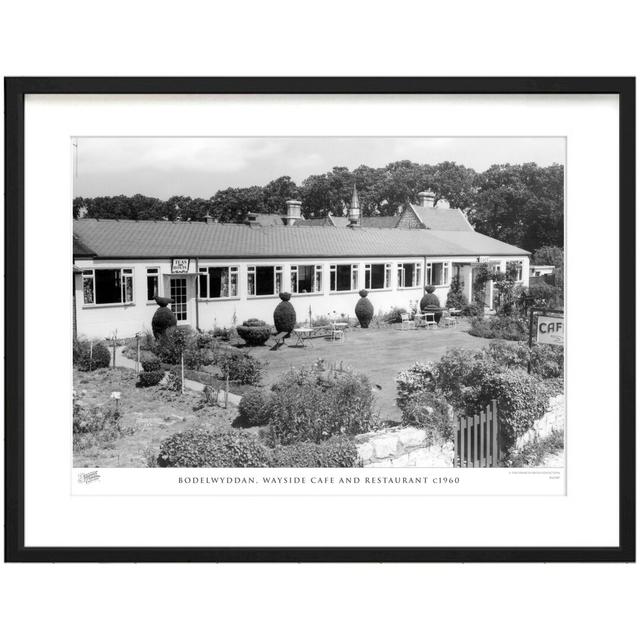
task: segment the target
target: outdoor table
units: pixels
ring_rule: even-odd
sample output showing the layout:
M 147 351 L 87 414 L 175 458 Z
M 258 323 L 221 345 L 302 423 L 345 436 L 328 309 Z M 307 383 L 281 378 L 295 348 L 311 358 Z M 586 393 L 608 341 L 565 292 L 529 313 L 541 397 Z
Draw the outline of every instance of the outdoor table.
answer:
M 300 346 L 305 347 L 305 340 L 309 341 L 311 339 L 314 329 L 312 328 L 307 328 L 303 327 L 299 328 L 293 330 L 294 335 L 296 336 L 297 340 L 294 346 Z

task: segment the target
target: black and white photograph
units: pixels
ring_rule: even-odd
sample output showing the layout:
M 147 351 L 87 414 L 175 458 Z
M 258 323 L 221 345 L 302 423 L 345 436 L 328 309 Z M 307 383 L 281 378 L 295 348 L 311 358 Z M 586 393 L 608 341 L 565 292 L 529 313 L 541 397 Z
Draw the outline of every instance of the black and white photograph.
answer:
M 563 469 L 565 465 L 565 374 L 564 355 L 566 139 L 559 137 L 77 137 L 71 139 L 72 204 L 73 390 L 73 467 L 79 483 L 89 484 L 105 468 L 302 468 L 405 469 L 510 468 Z

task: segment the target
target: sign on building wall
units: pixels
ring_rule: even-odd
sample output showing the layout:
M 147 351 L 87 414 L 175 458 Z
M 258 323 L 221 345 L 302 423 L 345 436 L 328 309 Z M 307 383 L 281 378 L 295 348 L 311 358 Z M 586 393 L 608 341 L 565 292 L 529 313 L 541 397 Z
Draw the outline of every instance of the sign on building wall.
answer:
M 190 260 L 189 258 L 172 258 L 171 274 L 185 274 L 189 272 L 189 268 Z
M 564 345 L 564 318 L 558 317 L 539 315 L 537 318 L 537 342 L 547 344 L 555 344 Z

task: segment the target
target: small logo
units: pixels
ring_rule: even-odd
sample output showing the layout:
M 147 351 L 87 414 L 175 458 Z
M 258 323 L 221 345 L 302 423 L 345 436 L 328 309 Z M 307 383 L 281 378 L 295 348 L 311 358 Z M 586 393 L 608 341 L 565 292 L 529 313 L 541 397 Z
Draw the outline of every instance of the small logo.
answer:
M 92 472 L 80 473 L 78 476 L 78 482 L 81 483 L 88 484 L 99 480 L 100 478 L 98 471 L 90 471 Z

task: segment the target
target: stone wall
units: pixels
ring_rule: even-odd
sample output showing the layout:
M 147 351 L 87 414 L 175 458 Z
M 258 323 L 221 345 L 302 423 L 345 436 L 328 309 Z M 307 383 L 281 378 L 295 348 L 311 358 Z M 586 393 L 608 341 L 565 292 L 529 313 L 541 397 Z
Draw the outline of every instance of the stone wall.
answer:
M 561 394 L 550 399 L 549 408 L 543 417 L 537 420 L 532 428 L 517 439 L 515 448 L 520 449 L 525 445 L 537 439 L 550 435 L 552 431 L 564 431 L 565 425 L 565 396 Z
M 365 467 L 453 467 L 454 447 L 452 441 L 440 444 L 428 444 L 425 431 L 414 427 L 389 429 L 360 435 L 355 438 L 359 455 Z

